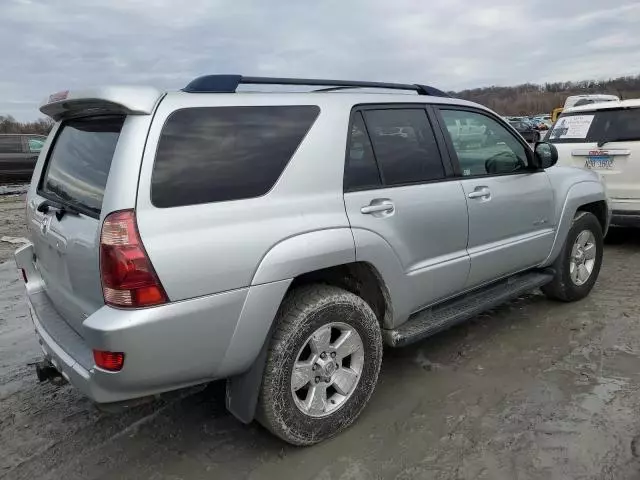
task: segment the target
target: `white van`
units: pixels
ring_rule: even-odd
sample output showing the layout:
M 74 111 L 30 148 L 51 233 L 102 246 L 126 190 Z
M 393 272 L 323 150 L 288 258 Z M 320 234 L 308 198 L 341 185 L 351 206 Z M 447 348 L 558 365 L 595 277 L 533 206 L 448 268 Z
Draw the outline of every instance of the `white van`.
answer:
M 557 148 L 559 156 L 558 164 L 576 166 L 597 171 L 605 181 L 613 210 L 612 224 L 617 225 L 640 226 L 640 99 L 627 100 L 585 105 L 564 110 L 552 129 L 547 133 L 546 140 L 554 144 Z

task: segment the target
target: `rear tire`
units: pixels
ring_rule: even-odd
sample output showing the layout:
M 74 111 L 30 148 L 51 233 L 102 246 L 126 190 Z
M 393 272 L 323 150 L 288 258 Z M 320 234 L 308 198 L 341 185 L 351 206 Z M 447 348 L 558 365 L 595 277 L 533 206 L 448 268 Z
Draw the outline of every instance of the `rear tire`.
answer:
M 317 443 L 335 435 L 352 424 L 366 405 L 376 385 L 383 354 L 381 333 L 377 318 L 369 305 L 361 298 L 340 288 L 327 285 L 310 285 L 295 290 L 286 297 L 280 309 L 267 358 L 259 399 L 257 417 L 263 426 L 288 443 L 300 446 Z
M 589 294 L 597 279 L 602 264 L 603 250 L 604 243 L 601 225 L 595 216 L 588 212 L 577 212 L 562 249 L 553 266 L 556 272 L 552 282 L 542 287 L 543 293 L 549 298 L 565 302 L 571 302 L 583 299 Z

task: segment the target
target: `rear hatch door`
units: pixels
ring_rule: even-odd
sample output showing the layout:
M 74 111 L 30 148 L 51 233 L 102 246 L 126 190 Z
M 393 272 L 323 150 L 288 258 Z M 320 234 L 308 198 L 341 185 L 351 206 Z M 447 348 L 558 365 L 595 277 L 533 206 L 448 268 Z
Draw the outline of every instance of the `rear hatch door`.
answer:
M 593 111 L 585 111 L 563 114 L 545 138 L 558 148 L 559 164 L 590 169 L 598 172 L 606 182 L 609 196 L 613 199 L 640 199 L 640 108 L 607 108 Z
M 42 278 L 47 295 L 58 312 L 74 330 L 81 334 L 82 322 L 104 304 L 100 281 L 99 260 L 100 215 L 105 188 L 115 150 L 126 116 L 118 114 L 85 117 L 63 121 L 58 129 L 38 179 L 32 180 L 38 187 L 30 189 L 27 211 L 30 235 L 35 251 L 35 264 Z

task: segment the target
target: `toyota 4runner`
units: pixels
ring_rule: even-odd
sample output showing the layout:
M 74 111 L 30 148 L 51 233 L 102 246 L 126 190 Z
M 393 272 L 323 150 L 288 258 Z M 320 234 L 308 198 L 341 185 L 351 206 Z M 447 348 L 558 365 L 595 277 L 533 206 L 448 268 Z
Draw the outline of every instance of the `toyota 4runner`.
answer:
M 227 408 L 244 423 L 256 418 L 268 429 L 291 444 L 306 445 L 326 439 L 352 424 L 367 403 L 378 380 L 384 344 L 395 347 L 413 343 L 535 288 L 560 301 L 576 301 L 589 294 L 598 276 L 610 214 L 603 186 L 596 173 L 570 167 L 552 167 L 558 158 L 555 146 L 542 142 L 533 151 L 516 131 L 491 110 L 423 85 L 216 75 L 197 78 L 181 91 L 168 93 L 145 87 L 117 87 L 53 94 L 40 109 L 57 122 L 38 159 L 27 197 L 27 223 L 31 242 L 16 251 L 16 261 L 24 276 L 31 315 L 45 359 L 36 366 L 40 380 L 68 381 L 98 404 L 125 405 L 172 390 L 227 378 Z M 462 147 L 449 133 L 462 124 L 482 128 L 484 141 Z M 296 86 L 293 93 L 235 92 L 243 84 Z M 302 94 L 300 84 L 318 89 Z

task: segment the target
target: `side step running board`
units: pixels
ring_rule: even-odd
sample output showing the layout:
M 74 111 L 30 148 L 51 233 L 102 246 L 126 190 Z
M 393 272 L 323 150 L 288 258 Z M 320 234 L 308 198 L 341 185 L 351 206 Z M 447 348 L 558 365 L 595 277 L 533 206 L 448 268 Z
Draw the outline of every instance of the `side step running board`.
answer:
M 509 300 L 549 283 L 553 278 L 553 274 L 544 272 L 529 272 L 513 276 L 473 291 L 460 297 L 426 309 L 412 315 L 407 322 L 396 329 L 381 331 L 386 344 L 395 347 L 404 346 L 423 339 L 471 318 L 485 311 L 504 303 Z

